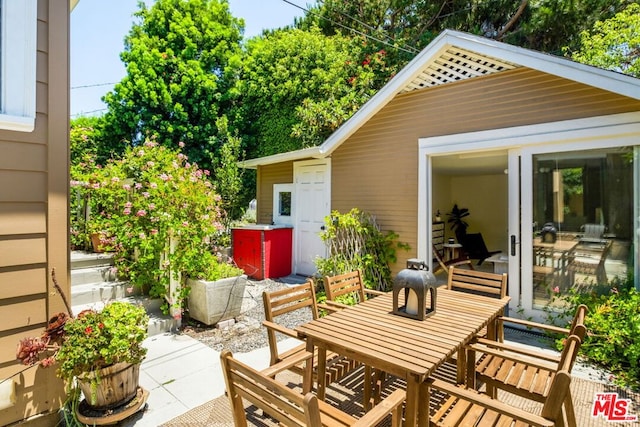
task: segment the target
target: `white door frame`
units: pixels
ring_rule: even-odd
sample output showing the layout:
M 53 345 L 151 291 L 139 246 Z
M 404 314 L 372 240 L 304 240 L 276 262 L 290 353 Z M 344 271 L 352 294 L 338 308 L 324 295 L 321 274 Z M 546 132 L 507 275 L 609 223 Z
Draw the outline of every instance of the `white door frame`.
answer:
M 633 112 L 612 115 L 539 124 L 418 139 L 419 160 L 418 191 L 418 258 L 430 260 L 431 223 L 432 190 L 431 155 L 447 155 L 509 149 L 509 155 L 509 228 L 509 235 L 516 234 L 518 243 L 515 257 L 509 254 L 509 276 L 510 306 L 522 308 L 525 315 L 540 319 L 544 313 L 532 308 L 532 288 L 520 293 L 520 277 L 532 277 L 532 228 L 523 224 L 532 224 L 532 155 L 551 151 L 556 152 L 573 151 L 622 146 L 636 146 L 640 140 L 640 113 Z M 522 168 L 520 175 L 520 184 L 518 189 L 514 169 Z M 522 211 L 518 212 L 515 208 L 516 203 L 511 200 L 519 196 Z M 635 264 L 635 276 L 638 281 L 639 265 Z M 636 240 L 634 247 L 638 246 Z
M 304 202 L 303 197 L 299 188 L 298 178 L 300 169 L 306 166 L 317 165 L 321 165 L 325 167 L 325 175 L 323 195 L 325 199 L 314 205 L 320 209 L 316 212 L 318 217 L 323 218 L 331 214 L 331 159 L 329 158 L 300 161 L 293 162 L 293 170 L 294 192 L 295 193 L 293 215 L 293 272 L 300 275 L 299 265 L 305 253 L 305 248 L 302 247 L 301 238 L 301 221 L 300 214 L 305 211 L 300 206 Z M 326 257 L 326 247 L 323 252 L 316 255 Z M 318 227 L 318 234 L 322 230 Z

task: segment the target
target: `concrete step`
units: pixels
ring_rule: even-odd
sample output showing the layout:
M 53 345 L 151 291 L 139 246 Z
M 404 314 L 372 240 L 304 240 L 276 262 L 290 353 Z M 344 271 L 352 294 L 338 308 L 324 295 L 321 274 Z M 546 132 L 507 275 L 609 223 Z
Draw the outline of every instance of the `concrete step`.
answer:
M 114 255 L 113 253 L 95 253 L 79 251 L 72 251 L 70 259 L 71 263 L 70 265 L 72 271 L 74 270 L 95 267 L 101 267 L 112 266 L 114 263 L 113 259 Z
M 101 282 L 116 282 L 117 278 L 113 266 L 98 266 L 96 267 L 89 267 L 71 270 L 71 287 Z
M 110 300 L 118 300 L 123 299 L 133 294 L 137 291 L 131 288 L 128 282 L 118 281 L 112 282 L 95 282 L 73 285 L 71 289 L 71 300 L 73 305 L 89 305 L 106 302 Z
M 145 309 L 149 317 L 148 335 L 151 336 L 173 331 L 175 333 L 180 326 L 180 321 L 175 319 L 168 315 L 163 314 L 160 308 L 162 304 L 162 300 L 158 298 L 152 298 L 140 295 L 118 298 L 118 300 L 131 302 L 133 304 L 142 305 Z M 98 310 L 102 309 L 108 300 L 89 303 L 77 303 L 74 301 L 72 309 L 75 316 L 82 311 L 88 309 Z

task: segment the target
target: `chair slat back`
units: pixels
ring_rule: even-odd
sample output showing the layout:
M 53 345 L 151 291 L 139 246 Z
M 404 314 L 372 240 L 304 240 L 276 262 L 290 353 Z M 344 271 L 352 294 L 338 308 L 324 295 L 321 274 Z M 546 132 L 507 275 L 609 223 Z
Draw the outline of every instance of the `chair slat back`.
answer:
M 283 322 L 278 321 L 278 317 L 297 310 L 308 308 L 311 312 L 313 319 L 318 319 L 318 310 L 313 281 L 309 280 L 303 284 L 270 292 L 266 291 L 263 292 L 263 301 L 265 316 L 265 320 L 275 323 L 279 325 Z M 278 362 L 281 358 L 278 348 L 278 343 L 276 331 L 271 328 L 267 328 L 267 335 L 269 344 L 271 360 L 271 364 Z
M 308 405 L 316 397 L 309 393 L 307 401 L 304 396 L 288 388 L 269 377 L 233 358 L 230 350 L 224 350 L 221 354 L 221 362 L 224 373 L 227 390 L 236 426 L 247 426 L 246 414 L 242 400 L 244 398 L 275 419 L 282 425 L 293 427 L 312 425 L 321 426 L 320 416 L 317 403 L 313 409 L 316 413 L 306 414 L 304 409 L 315 405 Z M 308 423 L 308 419 L 315 423 Z
M 498 298 L 502 298 L 506 296 L 507 282 L 507 273 L 499 274 L 474 270 L 469 270 L 458 268 L 451 266 L 449 270 L 447 289 L 466 292 L 490 296 Z
M 327 299 L 331 301 L 335 301 L 339 296 L 355 294 L 358 300 L 357 302 L 362 302 L 366 299 L 362 277 L 360 270 L 357 270 L 334 276 L 325 276 L 324 281 Z
M 275 291 L 267 292 L 263 292 L 263 302 L 265 310 L 265 319 L 271 321 L 275 321 L 275 318 L 284 314 L 307 307 L 311 310 L 314 319 L 318 318 L 318 312 L 313 281 L 309 280 L 303 284 L 290 287 Z

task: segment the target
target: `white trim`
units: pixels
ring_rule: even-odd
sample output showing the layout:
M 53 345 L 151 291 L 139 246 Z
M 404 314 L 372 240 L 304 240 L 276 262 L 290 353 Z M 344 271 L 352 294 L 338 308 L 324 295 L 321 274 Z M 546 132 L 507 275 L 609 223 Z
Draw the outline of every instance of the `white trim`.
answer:
M 274 184 L 273 187 L 272 223 L 276 225 L 287 225 L 294 226 L 295 210 L 295 185 L 292 183 L 287 183 L 285 184 Z M 285 192 L 289 192 L 291 196 L 290 215 L 279 215 L 279 194 Z
M 259 158 L 242 161 L 238 163 L 239 167 L 247 169 L 255 169 L 259 166 L 261 166 L 289 161 L 294 161 L 310 157 L 315 158 L 322 158 L 326 157 L 321 152 L 319 146 L 272 155 Z
M 513 197 L 515 181 L 510 175 L 517 167 L 518 156 L 520 160 L 520 188 L 532 188 L 531 164 L 531 155 L 550 151 L 559 152 L 582 151 L 591 149 L 638 145 L 640 140 L 640 113 L 635 112 L 600 117 L 484 131 L 425 138 L 420 138 L 418 142 L 419 157 L 418 190 L 418 254 L 426 254 L 429 232 L 426 228 L 427 220 L 430 216 L 427 203 L 431 202 L 431 185 L 430 166 L 431 156 L 436 156 L 505 149 L 510 149 L 509 162 L 510 179 L 509 184 L 509 198 Z M 526 316 L 534 316 L 537 321 L 545 315 L 542 311 L 534 309 L 531 290 L 522 293 L 522 298 L 518 301 L 519 287 L 519 277 L 531 277 L 533 265 L 531 247 L 524 251 L 519 244 L 515 259 L 521 258 L 517 267 L 510 264 L 509 270 L 510 280 L 509 291 L 512 298 L 510 305 L 513 308 L 519 304 Z M 533 238 L 532 228 L 523 225 L 533 223 L 531 208 L 532 204 L 532 194 L 521 192 L 518 205 L 522 205 L 523 212 L 514 213 L 510 202 L 509 217 L 509 234 L 517 229 L 515 224 L 520 223 L 520 241 L 531 242 Z M 519 219 L 514 215 L 523 215 Z
M 424 138 L 419 139 L 419 148 L 426 148 L 430 154 L 444 153 L 456 151 L 456 147 L 464 147 L 465 152 L 498 150 L 510 147 L 522 147 L 539 144 L 541 139 L 546 139 L 550 134 L 563 136 L 557 138 L 556 142 L 587 142 L 610 134 L 613 129 L 620 135 L 639 133 L 640 111 L 621 114 L 530 125 L 467 133 Z
M 1 71 L 0 94 L 1 98 L 0 111 L 0 128 L 17 131 L 31 132 L 35 127 L 36 93 L 37 24 L 37 0 L 2 0 L 2 8 L 1 23 L 2 28 L 0 53 Z

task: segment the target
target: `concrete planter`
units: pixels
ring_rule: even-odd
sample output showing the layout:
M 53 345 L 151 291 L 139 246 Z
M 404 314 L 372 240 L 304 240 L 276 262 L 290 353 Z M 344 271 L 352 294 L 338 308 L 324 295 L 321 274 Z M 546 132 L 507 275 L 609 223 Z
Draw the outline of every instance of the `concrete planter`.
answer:
M 214 325 L 221 321 L 234 318 L 240 315 L 245 287 L 247 282 L 247 275 L 242 275 L 234 277 L 222 279 L 215 281 L 208 281 L 188 279 L 187 284 L 191 288 L 188 299 L 188 304 L 190 317 L 199 321 L 207 325 Z

